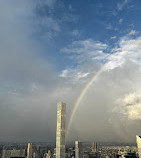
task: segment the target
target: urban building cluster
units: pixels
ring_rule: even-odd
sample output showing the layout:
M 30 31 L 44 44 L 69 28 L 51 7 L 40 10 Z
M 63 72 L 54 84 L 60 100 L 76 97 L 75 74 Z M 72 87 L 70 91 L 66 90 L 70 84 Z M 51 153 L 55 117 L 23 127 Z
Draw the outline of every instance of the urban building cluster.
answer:
M 65 141 L 65 136 L 66 130 L 65 132 L 66 126 L 66 104 L 62 102 L 60 102 L 59 104 L 58 102 L 57 118 L 56 139 L 56 145 L 52 145 L 38 144 L 30 143 L 22 145 L 17 144 L 11 145 L 1 145 L 0 148 L 0 157 L 3 158 L 141 158 L 141 138 L 140 136 L 136 136 L 137 147 L 135 146 L 111 146 L 101 145 L 96 142 L 92 142 L 91 145 L 85 143 L 78 140 L 75 141 L 74 145 L 67 147 Z

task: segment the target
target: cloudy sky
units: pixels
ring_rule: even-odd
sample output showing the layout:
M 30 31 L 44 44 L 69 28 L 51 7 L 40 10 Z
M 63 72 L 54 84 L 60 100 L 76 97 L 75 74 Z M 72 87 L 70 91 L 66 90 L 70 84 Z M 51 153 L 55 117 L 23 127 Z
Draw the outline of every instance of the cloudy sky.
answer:
M 78 138 L 84 141 L 88 140 L 105 141 L 135 142 L 135 135 L 141 133 L 141 26 L 141 1 L 139 0 L 48 0 L 25 0 L 21 1 L 17 0 L 1 0 L 0 3 L 0 141 L 55 141 L 56 123 L 56 116 L 57 102 L 62 101 L 67 103 L 67 122 L 77 99 L 85 86 L 98 71 L 102 69 L 101 73 L 97 77 L 87 91 L 81 101 L 74 115 L 67 140 L 72 141 Z

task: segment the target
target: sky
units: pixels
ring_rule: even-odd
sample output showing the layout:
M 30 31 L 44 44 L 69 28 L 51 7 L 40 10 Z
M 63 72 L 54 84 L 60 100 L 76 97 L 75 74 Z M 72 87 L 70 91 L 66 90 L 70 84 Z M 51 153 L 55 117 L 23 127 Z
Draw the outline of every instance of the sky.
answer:
M 139 0 L 42 0 L 26 0 L 22 1 L 16 0 L 5 0 L 0 2 L 0 128 L 0 141 L 23 141 L 31 142 L 36 141 L 51 142 L 55 142 L 56 130 L 56 122 L 57 102 L 64 101 L 67 105 L 66 125 L 68 124 L 70 115 L 76 102 L 87 83 L 100 71 L 99 74 L 85 93 L 78 106 L 74 114 L 68 135 L 66 141 L 73 141 L 78 138 L 83 141 L 126 142 L 135 142 L 135 135 L 140 134 L 141 124 L 141 26 L 141 1 Z

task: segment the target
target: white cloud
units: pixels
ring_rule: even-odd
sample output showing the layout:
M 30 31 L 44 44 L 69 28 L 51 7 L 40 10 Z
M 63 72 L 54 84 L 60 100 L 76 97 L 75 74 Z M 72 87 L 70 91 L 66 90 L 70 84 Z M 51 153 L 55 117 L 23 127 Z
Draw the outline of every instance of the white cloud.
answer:
M 129 0 L 122 0 L 122 2 L 117 4 L 117 8 L 118 10 L 122 10 L 129 2 Z
M 113 36 L 109 39 L 116 39 L 117 37 L 118 36 Z
M 137 92 L 133 92 L 135 93 L 127 94 L 124 98 L 117 100 L 117 107 L 115 107 L 113 111 L 119 113 L 120 113 L 122 119 L 123 118 L 127 118 L 131 120 L 141 120 L 141 93 Z
M 77 66 L 74 68 L 68 68 L 61 71 L 60 77 L 67 78 L 67 83 L 82 84 L 86 83 L 91 76 L 95 74 L 97 70 L 101 67 L 102 64 L 101 63 L 102 60 L 106 60 L 108 54 L 104 53 L 108 46 L 98 41 L 95 41 L 91 39 L 85 39 L 87 40 L 83 40 L 73 41 L 72 44 L 67 47 L 61 49 L 60 51 L 63 53 L 67 54 L 67 55 Z
M 99 59 L 104 59 L 107 55 L 104 53 L 102 52 L 108 47 L 107 45 L 102 43 L 98 41 L 95 41 L 91 39 L 87 39 L 85 40 L 73 41 L 72 44 L 67 47 L 64 48 L 60 50 L 60 51 L 64 53 L 68 53 L 71 57 L 72 59 L 76 59 L 78 63 L 80 63 L 90 60 L 98 59 L 98 57 L 100 57 Z
M 59 76 L 62 77 L 67 77 L 69 72 L 68 69 L 64 69 L 66 70 L 63 70 Z
M 129 36 L 136 35 L 138 32 L 135 30 L 131 30 L 128 34 Z
M 115 48 L 112 50 L 113 52 L 114 53 L 107 58 L 108 59 L 107 66 L 106 64 L 107 69 L 115 69 L 113 68 L 124 66 L 122 65 L 126 62 L 124 61 L 130 60 L 134 62 L 140 63 L 141 53 L 141 37 L 139 37 L 135 39 L 129 39 L 128 37 L 125 37 L 121 38 L 121 39 L 119 43 L 119 47 L 117 48 Z
M 64 69 L 59 76 L 60 76 L 60 77 L 65 79 L 65 83 L 69 85 L 72 84 L 76 85 L 77 84 L 82 84 L 86 83 L 86 82 L 89 77 L 90 73 L 93 73 L 88 71 L 90 70 L 85 71 L 84 69 L 79 69 L 75 68 L 77 69 Z
M 135 63 L 140 64 L 141 52 L 141 37 L 139 37 L 135 39 L 131 39 L 126 36 L 127 37 L 122 37 L 119 42 L 119 46 L 112 49 L 112 54 L 109 53 L 109 54 L 103 52 L 108 46 L 99 42 L 94 41 L 89 39 L 90 40 L 78 41 L 74 41 L 71 46 L 70 44 L 68 47 L 62 49 L 61 51 L 65 53 L 69 53 L 67 54 L 72 57 L 73 61 L 76 60 L 76 63 L 80 63 L 78 64 L 81 65 L 79 69 L 75 68 L 76 69 L 64 69 L 61 74 L 61 78 L 62 77 L 70 76 L 67 74 L 72 74 L 71 76 L 76 82 L 79 78 L 80 80 L 78 73 L 80 72 L 86 74 L 94 74 L 95 71 L 88 69 L 87 71 L 83 70 L 83 68 L 85 64 L 83 63 L 89 63 L 89 68 L 92 64 L 91 62 L 96 63 L 96 61 L 100 64 L 98 65 L 103 65 L 103 60 L 108 63 L 105 64 L 105 71 L 113 70 L 114 69 L 120 67 L 124 67 L 124 65 L 127 61 L 131 61 Z M 77 78 L 76 80 L 73 78 Z M 97 69 L 98 68 L 94 69 L 97 70 Z
M 119 46 L 112 49 L 112 54 L 109 53 L 109 54 L 102 52 L 109 47 L 105 44 L 89 39 L 82 41 L 75 41 L 70 45 L 69 46 L 62 49 L 61 48 L 61 52 L 68 53 L 70 57 L 71 56 L 74 61 L 75 58 L 77 62 L 80 63 L 88 62 L 92 60 L 98 60 L 99 62 L 102 60 L 108 61 L 107 62 L 106 66 L 106 70 L 116 69 L 114 68 L 118 67 L 122 67 L 123 66 L 125 62 L 129 60 L 133 62 L 140 63 L 141 51 L 141 37 L 135 38 L 137 39 L 131 39 L 127 37 L 129 36 L 124 36 L 126 37 L 122 37 L 119 42 Z M 113 36 L 112 39 L 115 39 L 116 37 L 117 36 Z

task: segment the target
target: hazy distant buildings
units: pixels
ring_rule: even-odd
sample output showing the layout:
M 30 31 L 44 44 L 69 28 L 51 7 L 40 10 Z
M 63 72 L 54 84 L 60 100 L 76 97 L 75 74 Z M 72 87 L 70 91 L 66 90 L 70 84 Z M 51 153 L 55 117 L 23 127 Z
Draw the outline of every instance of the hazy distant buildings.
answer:
M 65 158 L 65 130 L 66 114 L 66 104 L 62 102 L 60 102 L 58 103 L 57 118 L 57 123 L 56 138 L 56 158 Z
M 141 158 L 141 136 L 136 135 L 137 149 L 138 147 L 139 158 Z
M 25 151 L 25 149 L 15 150 L 17 149 L 13 149 L 11 150 L 3 150 L 2 153 L 2 158 L 7 158 L 18 157 L 16 158 L 20 157 L 24 157 L 23 158 L 26 156 Z
M 27 158 L 32 158 L 32 143 L 28 143 L 27 154 Z
M 83 156 L 83 151 L 82 142 L 76 141 L 75 142 L 75 158 L 82 158 Z
M 93 142 L 92 145 L 92 149 L 90 153 L 89 154 L 89 158 L 99 158 L 100 156 L 99 152 L 98 154 L 98 149 L 97 142 Z
M 40 145 L 37 145 L 37 152 L 40 156 Z

